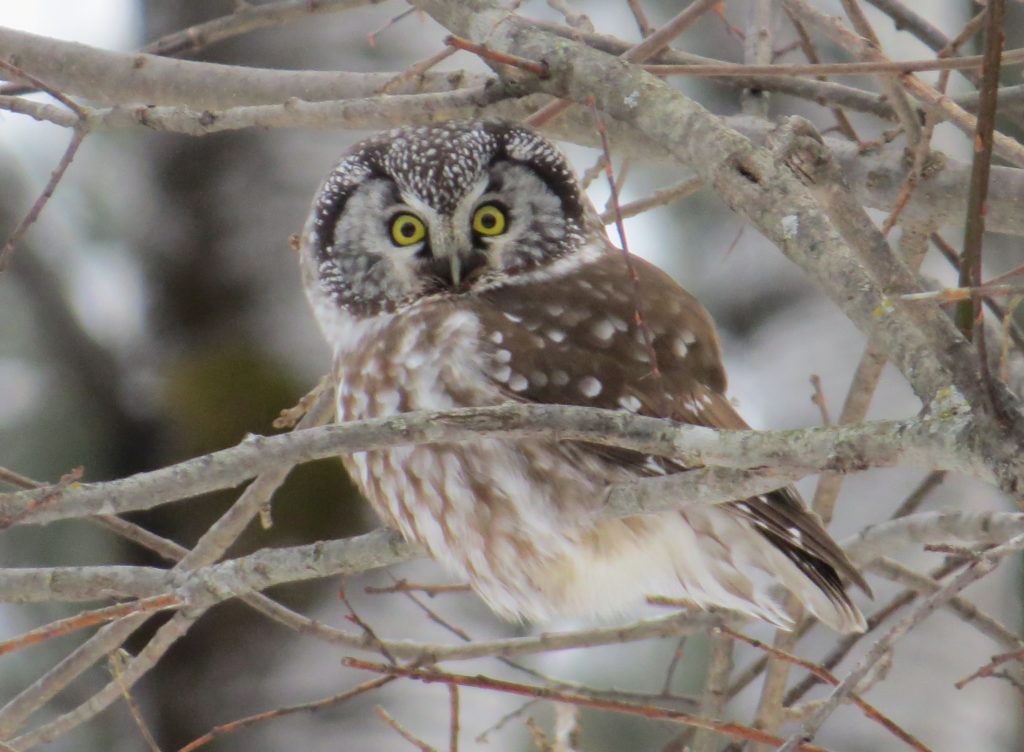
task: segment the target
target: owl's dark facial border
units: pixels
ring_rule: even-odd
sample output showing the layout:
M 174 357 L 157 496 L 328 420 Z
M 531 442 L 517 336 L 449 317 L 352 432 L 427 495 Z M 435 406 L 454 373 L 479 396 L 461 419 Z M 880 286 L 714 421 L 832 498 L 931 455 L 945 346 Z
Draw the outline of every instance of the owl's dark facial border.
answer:
M 313 220 L 317 233 L 316 253 L 318 260 L 323 261 L 331 255 L 334 242 L 336 225 L 352 194 L 365 180 L 377 178 L 393 182 L 382 168 L 380 154 L 385 144 L 375 143 L 371 140 L 360 143 L 353 147 L 350 153 L 339 162 L 326 180 L 314 206 Z
M 522 126 L 492 123 L 486 124 L 497 130 L 499 147 L 488 164 L 489 169 L 503 160 L 527 166 L 544 181 L 561 202 L 564 216 L 570 221 L 582 227 L 585 220 L 585 208 L 575 175 L 562 154 L 542 137 Z

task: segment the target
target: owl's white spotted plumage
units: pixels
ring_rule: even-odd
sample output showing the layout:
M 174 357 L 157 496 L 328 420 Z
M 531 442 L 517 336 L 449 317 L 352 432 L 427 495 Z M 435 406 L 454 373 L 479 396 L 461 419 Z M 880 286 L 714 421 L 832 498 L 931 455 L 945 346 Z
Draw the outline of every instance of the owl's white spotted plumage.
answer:
M 394 130 L 354 146 L 322 184 L 303 234 L 302 259 L 307 293 L 334 355 L 339 421 L 378 417 L 417 410 L 493 405 L 509 401 L 588 405 L 722 428 L 747 427 L 724 396 L 726 381 L 713 323 L 698 302 L 656 267 L 633 257 L 640 295 L 636 297 L 623 254 L 611 245 L 565 160 L 551 144 L 525 127 L 501 123 L 464 122 Z M 732 503 L 622 519 L 600 519 L 596 514 L 609 485 L 685 469 L 670 460 L 591 444 L 539 438 L 509 440 L 487 439 L 357 453 L 343 459 L 361 490 L 385 521 L 425 547 L 502 615 L 533 620 L 622 613 L 655 594 L 739 610 L 788 628 L 793 622 L 787 590 L 821 620 L 842 631 L 864 629 L 864 619 L 846 593 L 840 574 L 867 589 L 862 578 L 792 490 Z

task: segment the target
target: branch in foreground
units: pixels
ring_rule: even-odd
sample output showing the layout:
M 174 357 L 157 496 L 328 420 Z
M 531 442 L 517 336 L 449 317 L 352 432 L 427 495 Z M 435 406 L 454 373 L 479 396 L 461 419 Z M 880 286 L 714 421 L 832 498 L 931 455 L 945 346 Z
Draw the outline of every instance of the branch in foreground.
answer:
M 439 683 L 475 687 L 604 710 L 675 722 L 720 733 L 728 736 L 777 746 L 783 740 L 743 725 L 704 718 L 680 711 L 632 703 L 601 700 L 571 692 L 540 686 L 522 684 L 481 676 L 467 676 L 423 669 L 381 664 L 349 658 L 343 662 L 348 666 L 389 675 L 401 676 L 428 683 Z M 823 748 L 809 744 L 801 744 L 796 748 L 808 752 L 826 752 Z
M 741 477 L 727 473 L 716 474 L 727 483 L 720 493 L 712 489 L 699 498 L 722 501 L 737 497 L 737 481 L 765 482 L 775 489 L 796 477 L 825 470 L 840 473 L 904 464 L 959 471 L 986 482 L 994 479 L 960 437 L 970 424 L 970 414 L 952 405 L 934 417 L 927 415 L 907 421 L 883 421 L 848 426 L 777 431 L 720 431 L 617 411 L 570 406 L 510 404 L 445 412 L 421 412 L 304 430 L 271 437 L 252 436 L 239 445 L 161 469 L 110 482 L 78 485 L 56 492 L 51 488 L 0 495 L 0 524 L 38 524 L 61 519 L 137 511 L 239 484 L 268 467 L 399 445 L 465 441 L 487 436 L 506 438 L 541 437 L 558 440 L 583 440 L 673 458 L 690 467 L 711 466 L 740 469 L 765 468 L 784 473 L 780 479 Z M 660 484 L 674 484 L 673 493 L 692 487 L 695 481 L 681 474 L 638 482 L 650 486 L 645 498 L 653 499 Z M 709 471 L 701 480 L 710 480 L 717 475 Z
M 1024 548 L 1024 535 L 1020 535 L 980 555 L 960 574 L 943 587 L 920 602 L 881 639 L 873 645 L 871 649 L 832 692 L 825 703 L 806 721 L 798 731 L 790 736 L 778 752 L 793 752 L 812 739 L 825 721 L 888 652 L 894 643 L 904 636 L 926 617 L 969 585 L 992 572 L 1003 558 Z
M 67 94 L 84 97 L 95 103 L 109 105 L 140 103 L 187 106 L 196 109 L 220 109 L 230 105 L 279 104 L 292 97 L 312 102 L 373 96 L 395 77 L 392 72 L 366 73 L 277 70 L 180 60 L 139 53 L 121 53 L 0 27 L 0 49 L 5 59 L 16 58 L 20 68 Z M 421 93 L 445 91 L 482 84 L 482 78 L 461 72 L 443 73 L 428 72 L 392 93 Z
M 396 532 L 380 529 L 361 536 L 292 547 L 263 549 L 247 556 L 186 571 L 137 566 L 96 566 L 0 569 L 0 602 L 84 601 L 115 597 L 143 598 L 174 594 L 187 607 L 196 608 L 286 583 L 359 573 L 424 556 L 420 546 L 403 541 Z M 879 557 L 924 544 L 1001 544 L 1024 532 L 1024 513 L 969 513 L 952 511 L 922 513 L 868 528 L 848 542 L 846 551 L 859 566 L 866 566 Z

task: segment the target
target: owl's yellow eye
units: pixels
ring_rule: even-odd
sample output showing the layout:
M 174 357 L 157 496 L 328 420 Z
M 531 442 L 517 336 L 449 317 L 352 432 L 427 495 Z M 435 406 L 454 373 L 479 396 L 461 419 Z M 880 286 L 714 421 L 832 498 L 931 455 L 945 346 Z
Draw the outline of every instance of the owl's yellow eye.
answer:
M 426 236 L 426 227 L 422 220 L 414 214 L 402 213 L 397 215 L 392 219 L 390 231 L 393 242 L 399 246 L 410 246 L 423 240 Z
M 496 236 L 506 232 L 507 218 L 504 210 L 494 204 L 484 204 L 475 211 L 472 222 L 472 228 L 478 234 L 484 236 Z

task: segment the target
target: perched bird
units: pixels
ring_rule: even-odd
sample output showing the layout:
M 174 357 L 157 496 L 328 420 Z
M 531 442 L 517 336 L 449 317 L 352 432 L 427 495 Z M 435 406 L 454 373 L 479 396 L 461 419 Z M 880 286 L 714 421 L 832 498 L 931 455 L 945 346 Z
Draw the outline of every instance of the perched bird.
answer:
M 726 379 L 714 325 L 703 307 L 664 272 L 635 256 L 630 261 L 638 277 L 635 288 L 622 252 L 613 246 L 565 159 L 553 145 L 527 127 L 499 122 L 455 122 L 390 130 L 351 147 L 321 185 L 302 235 L 302 267 L 307 294 L 334 356 L 338 417 L 343 422 L 409 412 L 518 402 L 594 406 L 719 428 L 747 428 L 725 395 Z M 532 620 L 610 615 L 631 611 L 650 594 L 683 599 L 697 606 L 730 608 L 788 628 L 795 622 L 787 590 L 819 619 L 839 631 L 862 631 L 866 623 L 844 589 L 843 576 L 867 590 L 864 580 L 793 489 L 738 501 L 633 517 L 600 519 L 596 514 L 609 485 L 686 469 L 669 459 L 582 442 L 536 438 L 492 439 L 357 452 L 343 459 L 353 479 L 384 521 L 423 546 L 502 616 Z

